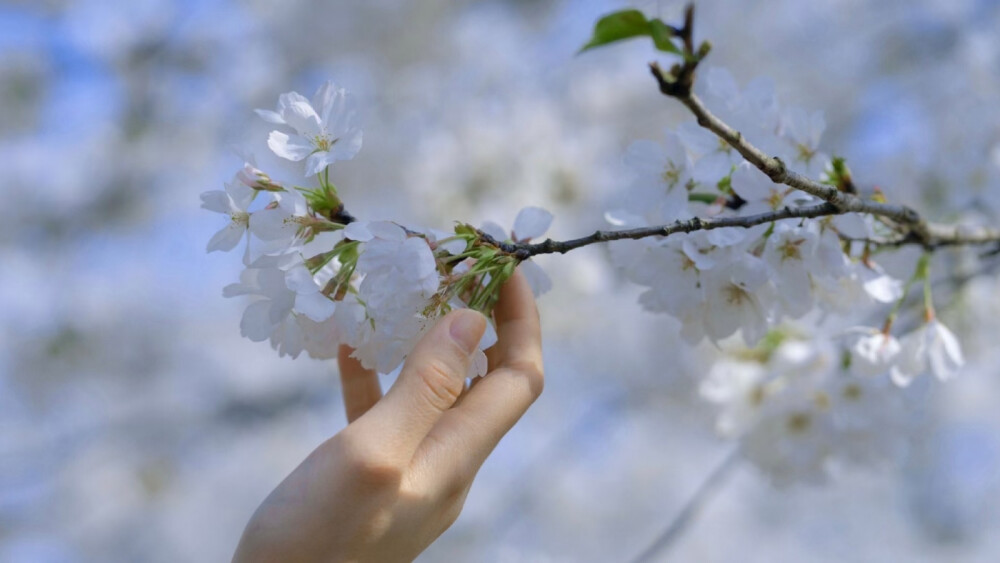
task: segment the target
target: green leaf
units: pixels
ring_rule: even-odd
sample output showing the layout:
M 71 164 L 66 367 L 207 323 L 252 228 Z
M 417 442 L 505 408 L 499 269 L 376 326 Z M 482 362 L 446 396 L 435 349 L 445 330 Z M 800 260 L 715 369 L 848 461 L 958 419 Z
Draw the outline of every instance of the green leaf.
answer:
M 678 54 L 682 54 L 677 47 L 672 41 L 673 33 L 673 29 L 662 21 L 658 19 L 654 19 L 649 21 L 650 34 L 657 49 L 661 51 Z
M 580 49 L 581 53 L 590 49 L 626 39 L 641 36 L 651 36 L 650 23 L 639 10 L 630 9 L 612 13 L 603 17 L 596 23 L 591 40 Z

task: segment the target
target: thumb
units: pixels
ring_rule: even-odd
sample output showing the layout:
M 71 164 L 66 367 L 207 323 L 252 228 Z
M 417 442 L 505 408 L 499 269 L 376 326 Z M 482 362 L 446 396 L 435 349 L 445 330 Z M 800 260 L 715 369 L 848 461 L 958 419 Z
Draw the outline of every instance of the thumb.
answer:
M 458 309 L 443 317 L 422 337 L 408 357 L 396 382 L 381 401 L 370 411 L 381 432 L 391 433 L 387 438 L 401 446 L 412 455 L 442 414 L 456 402 L 464 387 L 472 356 L 486 329 L 486 318 L 478 312 L 467 309 Z

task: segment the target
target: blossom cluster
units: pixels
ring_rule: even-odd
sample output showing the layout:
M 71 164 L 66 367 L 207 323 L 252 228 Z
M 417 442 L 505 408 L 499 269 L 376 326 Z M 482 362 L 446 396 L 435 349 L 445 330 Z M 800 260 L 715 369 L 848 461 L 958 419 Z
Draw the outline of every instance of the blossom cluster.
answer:
M 831 213 L 821 217 L 774 220 L 613 242 L 611 256 L 628 280 L 644 288 L 638 300 L 645 309 L 677 318 L 686 341 L 719 343 L 737 336 L 755 352 L 717 364 L 703 386 L 703 396 L 721 405 L 720 431 L 742 440 L 746 454 L 780 482 L 821 478 L 831 458 L 870 459 L 887 450 L 880 445 L 900 389 L 927 372 L 944 381 L 954 376 L 964 361 L 957 339 L 936 317 L 930 292 L 929 255 L 923 256 L 909 281 L 894 278 L 874 261 L 868 242 L 887 228 L 869 215 Z M 397 369 L 435 319 L 452 309 L 468 307 L 490 314 L 501 285 L 519 266 L 537 295 L 551 289 L 551 280 L 523 251 L 549 229 L 554 217 L 544 209 L 529 207 L 519 213 L 510 231 L 490 221 L 477 229 L 459 222 L 451 232 L 352 218 L 328 174 L 332 164 L 354 157 L 363 142 L 351 96 L 328 82 L 310 100 L 292 91 L 281 95 L 275 110 L 257 110 L 262 119 L 278 126 L 268 137 L 268 147 L 277 157 L 304 165 L 301 177 L 291 184 L 277 180 L 248 159 L 225 189 L 202 194 L 203 207 L 229 216 L 229 222 L 209 241 L 208 251 L 234 249 L 243 241 L 244 270 L 239 281 L 224 288 L 224 296 L 251 296 L 240 325 L 243 335 L 254 341 L 269 341 L 280 355 L 332 358 L 346 344 L 365 366 L 385 374 Z M 624 159 L 633 178 L 605 218 L 617 227 L 642 228 L 698 218 L 749 217 L 823 203 L 816 197 L 774 182 L 720 138 L 691 121 L 666 134 L 662 143 L 640 140 L 629 147 Z M 757 79 L 742 89 L 725 70 L 712 69 L 706 74 L 707 98 L 725 119 L 787 165 L 838 189 L 853 189 L 845 161 L 822 154 L 819 143 L 825 125 L 822 114 L 780 106 L 769 82 Z M 886 306 L 884 322 L 812 338 L 775 339 L 785 325 L 818 311 L 824 318 L 843 317 L 870 307 Z M 893 334 L 896 318 L 916 282 L 924 285 L 923 323 L 900 338 Z M 495 330 L 487 330 L 469 377 L 486 372 L 485 350 L 496 341 Z M 854 412 L 871 406 L 866 417 Z
M 737 334 L 747 346 L 768 350 L 764 360 L 726 360 L 716 365 L 703 388 L 703 396 L 721 405 L 719 428 L 726 435 L 742 438 L 745 454 L 779 482 L 814 479 L 824 475 L 829 459 L 871 458 L 889 425 L 873 422 L 895 412 L 888 405 L 900 399 L 898 390 L 926 372 L 943 381 L 953 377 L 965 361 L 956 337 L 936 316 L 930 294 L 929 255 L 922 258 L 909 282 L 894 278 L 875 262 L 868 247 L 853 241 L 874 239 L 885 228 L 869 215 L 847 214 L 808 219 L 784 219 L 747 228 L 729 227 L 612 243 L 612 258 L 629 280 L 645 288 L 638 301 L 646 310 L 668 314 L 681 321 L 683 337 L 693 344 L 706 339 L 716 344 Z M 635 228 L 693 218 L 742 217 L 823 203 L 816 197 L 775 183 L 724 142 L 691 121 L 666 134 L 663 142 L 639 141 L 630 146 L 624 158 L 633 176 L 620 205 L 605 215 L 612 225 Z M 741 90 L 727 71 L 712 68 L 707 74 L 705 95 L 735 127 L 800 173 L 838 187 L 851 179 L 842 160 L 830 158 L 818 150 L 824 122 L 821 114 L 780 107 L 769 82 L 757 79 Z M 880 326 L 856 326 L 845 331 L 787 342 L 772 350 L 768 343 L 783 325 L 819 311 L 824 318 L 843 317 L 880 306 L 889 308 Z M 897 314 L 913 282 L 924 284 L 924 322 L 898 339 L 892 332 Z M 855 451 L 859 444 L 867 448 L 865 456 Z
M 328 81 L 311 100 L 293 91 L 280 96 L 276 110 L 257 110 L 262 119 L 282 127 L 269 133 L 268 146 L 277 157 L 305 164 L 300 184 L 316 177 L 318 186 L 306 187 L 277 181 L 249 160 L 224 189 L 201 194 L 204 208 L 227 215 L 230 221 L 209 240 L 207 251 L 232 250 L 244 242 L 244 268 L 239 281 L 224 288 L 224 296 L 251 296 L 241 322 L 241 334 L 254 341 L 269 341 L 279 354 L 296 357 L 305 351 L 311 358 L 335 358 L 340 345 L 348 345 L 364 366 L 387 374 L 398 367 L 420 337 L 438 317 L 455 308 L 472 307 L 489 314 L 501 285 L 520 263 L 533 286 L 542 292 L 551 285 L 542 269 L 502 251 L 495 241 L 526 240 L 541 235 L 552 221 L 552 215 L 540 208 L 527 208 L 520 213 L 509 236 L 494 223 L 484 227 L 493 233 L 494 241 L 484 242 L 479 230 L 459 224 L 452 233 L 401 225 L 388 221 L 359 221 L 347 214 L 336 187 L 329 181 L 329 167 L 337 161 L 351 159 L 361 148 L 363 134 L 357 126 L 353 101 L 346 91 Z M 469 376 L 485 374 L 485 350 L 497 340 L 491 327 L 483 338 Z
M 904 454 L 912 397 L 896 388 L 885 374 L 871 374 L 861 362 L 844 361 L 852 355 L 830 341 L 797 339 L 776 333 L 771 342 L 756 352 L 725 359 L 715 364 L 701 386 L 702 396 L 719 407 L 717 430 L 724 436 L 740 440 L 741 451 L 777 485 L 783 486 L 798 482 L 822 482 L 831 470 L 841 466 L 884 463 Z

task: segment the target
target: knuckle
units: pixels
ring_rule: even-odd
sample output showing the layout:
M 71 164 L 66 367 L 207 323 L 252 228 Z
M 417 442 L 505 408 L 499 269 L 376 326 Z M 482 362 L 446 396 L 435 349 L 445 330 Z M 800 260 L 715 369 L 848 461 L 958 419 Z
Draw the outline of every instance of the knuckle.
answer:
M 404 475 L 405 467 L 394 458 L 388 448 L 372 446 L 359 438 L 349 436 L 343 439 L 338 453 L 342 463 L 346 466 L 346 470 L 359 484 L 375 489 L 390 488 L 397 487 Z
M 356 459 L 352 464 L 351 470 L 360 483 L 376 489 L 397 487 L 404 475 L 403 468 L 385 456 L 370 456 Z
M 451 526 L 457 519 L 463 509 L 469 488 L 468 483 L 463 483 L 452 490 L 449 490 L 442 504 L 443 508 L 442 520 L 446 528 Z
M 544 389 L 545 378 L 543 365 L 539 362 L 527 360 L 513 362 L 504 366 L 519 374 L 527 380 L 531 394 L 535 398 L 539 397 Z
M 423 384 L 426 393 L 426 397 L 432 405 L 443 410 L 450 408 L 456 402 L 464 387 L 464 373 L 456 373 L 460 371 L 451 364 L 440 359 L 431 359 L 417 367 L 416 374 Z

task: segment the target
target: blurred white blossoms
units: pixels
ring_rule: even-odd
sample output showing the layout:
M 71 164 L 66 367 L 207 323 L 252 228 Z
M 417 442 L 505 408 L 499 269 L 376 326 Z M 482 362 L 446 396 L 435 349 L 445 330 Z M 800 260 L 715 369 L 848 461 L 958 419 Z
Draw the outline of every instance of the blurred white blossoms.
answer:
M 841 360 L 843 352 L 824 340 L 803 341 L 778 337 L 779 343 L 765 346 L 760 357 L 726 360 L 715 364 L 701 388 L 702 395 L 720 408 L 716 426 L 722 435 L 740 440 L 743 454 L 780 487 L 801 482 L 811 483 L 822 482 L 834 466 L 852 464 L 876 464 L 892 459 L 903 452 L 909 414 L 904 407 L 906 399 L 890 381 L 885 370 L 877 375 L 864 374 Z
M 296 133 L 291 134 L 277 130 L 271 132 L 267 144 L 277 156 L 293 161 L 307 160 L 305 174 L 309 176 L 319 173 L 335 161 L 352 159 L 362 147 L 362 131 L 355 124 L 355 111 L 352 99 L 343 88 L 338 88 L 333 82 L 327 81 L 314 96 L 312 102 L 296 92 L 288 92 L 280 96 L 276 110 L 256 110 L 259 115 L 268 122 L 291 127 Z
M 892 379 L 899 385 L 904 386 L 909 385 L 914 378 L 928 372 L 941 381 L 946 381 L 953 378 L 964 364 L 964 358 L 958 341 L 948 328 L 935 319 L 931 319 L 916 330 L 905 336 L 900 342 L 899 361 L 891 368 Z
M 900 344 L 896 338 L 884 331 L 873 328 L 862 328 L 856 329 L 860 334 L 850 349 L 852 366 L 858 374 L 873 376 L 888 372 L 900 353 Z

